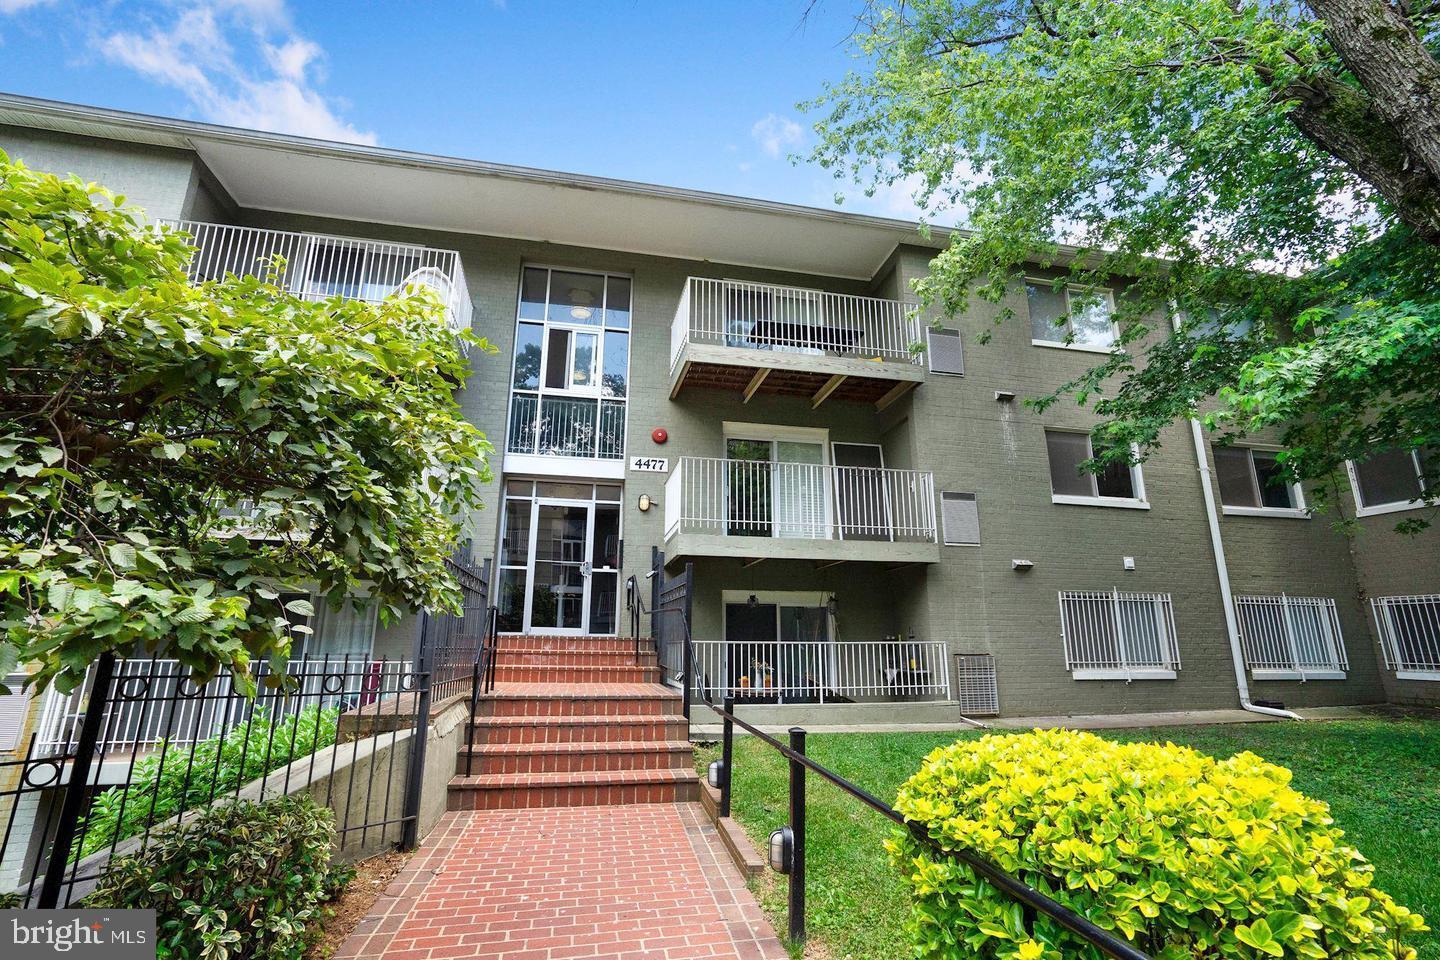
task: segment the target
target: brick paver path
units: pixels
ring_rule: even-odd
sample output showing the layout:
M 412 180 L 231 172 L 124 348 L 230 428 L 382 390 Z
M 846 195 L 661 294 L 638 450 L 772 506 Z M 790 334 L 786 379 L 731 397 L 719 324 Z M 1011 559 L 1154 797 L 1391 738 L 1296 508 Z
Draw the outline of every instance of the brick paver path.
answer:
M 336 960 L 439 960 L 474 957 L 514 960 L 688 960 L 692 958 L 785 959 L 785 952 L 697 804 L 678 803 L 448 813 L 336 955 Z

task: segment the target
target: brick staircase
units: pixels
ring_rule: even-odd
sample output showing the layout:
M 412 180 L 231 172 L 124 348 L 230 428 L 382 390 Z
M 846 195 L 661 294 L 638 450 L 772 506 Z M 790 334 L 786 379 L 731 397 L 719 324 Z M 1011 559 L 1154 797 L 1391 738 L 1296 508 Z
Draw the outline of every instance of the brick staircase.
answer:
M 450 810 L 502 809 L 698 800 L 698 782 L 679 694 L 661 684 L 652 644 L 643 640 L 638 664 L 632 639 L 574 637 L 508 636 L 499 638 L 494 690 L 480 699 L 468 746 L 461 747 L 447 802 Z

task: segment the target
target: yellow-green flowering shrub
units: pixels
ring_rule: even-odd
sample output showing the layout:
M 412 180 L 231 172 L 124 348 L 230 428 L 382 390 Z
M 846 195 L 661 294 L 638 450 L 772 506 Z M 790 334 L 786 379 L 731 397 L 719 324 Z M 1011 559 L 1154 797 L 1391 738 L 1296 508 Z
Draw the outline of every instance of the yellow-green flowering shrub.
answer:
M 1327 805 L 1289 787 L 1290 772 L 1247 752 L 1222 761 L 1174 744 L 1118 744 L 1084 732 L 1048 731 L 1012 736 L 990 736 L 935 750 L 899 792 L 896 808 L 946 849 L 969 849 L 1157 958 L 1362 958 L 1372 960 L 1415 957 L 1405 938 L 1425 928 L 1423 919 L 1373 886 L 1373 869 L 1332 824 Z M 942 856 L 909 835 L 898 833 L 886 846 L 911 887 L 913 907 L 908 929 L 916 957 L 1064 960 L 1102 955 L 1043 916 L 1029 923 L 1019 905 L 954 859 Z

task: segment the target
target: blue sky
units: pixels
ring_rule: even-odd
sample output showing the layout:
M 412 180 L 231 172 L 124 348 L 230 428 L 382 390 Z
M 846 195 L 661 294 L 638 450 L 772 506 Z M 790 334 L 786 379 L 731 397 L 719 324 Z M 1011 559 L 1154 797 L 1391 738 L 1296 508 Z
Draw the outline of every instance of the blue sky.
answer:
M 0 0 L 0 90 L 156 114 L 516 164 L 637 180 L 820 206 L 833 206 L 837 189 L 847 194 L 843 209 L 907 217 L 915 211 L 903 186 L 870 199 L 811 164 L 794 165 L 786 158 L 813 143 L 812 120 L 794 106 L 856 65 L 846 41 L 859 0 L 822 0 L 805 18 L 806 0 L 721 2 L 478 0 L 450 3 L 301 2 L 297 0 Z

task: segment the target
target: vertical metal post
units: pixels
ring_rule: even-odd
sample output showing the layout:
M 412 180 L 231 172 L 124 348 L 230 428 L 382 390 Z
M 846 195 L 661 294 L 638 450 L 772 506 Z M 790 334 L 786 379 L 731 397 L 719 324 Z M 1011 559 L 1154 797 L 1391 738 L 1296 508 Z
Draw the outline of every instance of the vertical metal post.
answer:
M 415 706 L 415 720 L 405 792 L 400 846 L 402 850 L 414 850 L 418 844 L 419 813 L 423 782 L 431 700 L 430 661 L 428 649 L 428 637 L 431 620 L 429 612 L 422 609 L 420 614 L 415 653 L 412 664 L 412 677 L 417 694 Z
M 719 817 L 724 818 L 730 817 L 731 805 L 733 747 L 733 722 L 731 718 L 735 705 L 733 695 L 728 690 L 722 704 L 725 714 L 723 718 L 722 749 L 722 764 L 720 792 Z
M 53 842 L 37 905 L 41 909 L 58 908 L 60 893 L 82 812 L 84 796 L 90 776 L 115 665 L 115 656 L 107 650 L 96 662 L 90 695 L 82 722 L 58 821 L 56 836 Z
M 792 944 L 803 944 L 805 936 L 805 766 L 796 760 L 791 758 L 789 792 L 790 811 L 789 815 L 792 838 L 791 870 L 789 875 L 788 910 L 789 939 Z M 794 726 L 789 731 L 790 748 L 797 754 L 805 755 L 806 730 Z
M 692 562 L 685 565 L 685 591 L 683 605 L 683 622 L 681 632 L 681 639 L 684 646 L 683 653 L 684 675 L 683 714 L 687 721 L 690 720 L 694 664 L 693 659 L 692 639 L 690 633 L 692 622 L 693 602 L 694 566 Z

